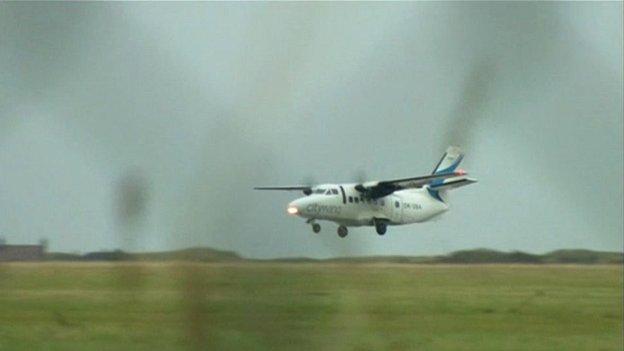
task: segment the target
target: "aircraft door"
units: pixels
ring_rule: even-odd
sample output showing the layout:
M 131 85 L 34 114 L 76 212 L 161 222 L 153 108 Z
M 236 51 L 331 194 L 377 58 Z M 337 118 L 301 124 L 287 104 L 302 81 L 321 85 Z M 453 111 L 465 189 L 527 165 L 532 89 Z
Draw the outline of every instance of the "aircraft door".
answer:
M 402 216 L 403 206 L 402 202 L 400 198 L 395 196 L 396 197 L 393 197 L 389 205 L 391 205 L 390 206 L 392 210 L 392 216 L 394 221 L 397 222 L 401 222 L 402 220 Z

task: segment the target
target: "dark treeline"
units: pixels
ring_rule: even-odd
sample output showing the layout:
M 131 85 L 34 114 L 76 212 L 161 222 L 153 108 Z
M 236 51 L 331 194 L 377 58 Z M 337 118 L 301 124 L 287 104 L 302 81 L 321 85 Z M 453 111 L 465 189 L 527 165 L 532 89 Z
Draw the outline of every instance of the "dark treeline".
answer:
M 181 250 L 158 252 L 147 252 L 135 253 L 125 252 L 121 250 L 107 251 L 100 251 L 83 254 L 55 253 L 48 253 L 46 259 L 53 261 L 182 261 L 205 262 L 218 262 L 239 261 L 244 260 L 239 255 L 231 251 L 226 251 L 209 248 L 190 248 Z
M 318 259 L 303 257 L 268 259 L 258 260 L 244 258 L 232 251 L 225 251 L 209 248 L 190 248 L 182 250 L 159 252 L 135 253 L 124 252 L 120 250 L 92 252 L 84 254 L 48 253 L 46 258 L 51 261 L 180 261 L 203 262 L 317 262 L 374 263 L 415 263 L 434 264 L 438 263 L 453 264 L 480 264 L 503 263 L 536 264 L 620 264 L 624 263 L 624 252 L 607 252 L 578 249 L 574 250 L 558 250 L 543 254 L 532 254 L 518 251 L 506 252 L 487 249 L 478 249 L 457 251 L 446 255 L 432 256 L 367 256 Z

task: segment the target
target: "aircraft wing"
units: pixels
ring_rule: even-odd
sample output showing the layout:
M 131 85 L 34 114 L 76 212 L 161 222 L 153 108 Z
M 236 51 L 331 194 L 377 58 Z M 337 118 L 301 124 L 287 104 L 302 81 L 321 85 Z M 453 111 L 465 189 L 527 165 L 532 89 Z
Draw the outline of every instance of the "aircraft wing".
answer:
M 465 175 L 466 173 L 462 171 L 434 174 L 424 176 L 396 179 L 392 180 L 368 182 L 356 185 L 354 189 L 373 199 L 381 198 L 399 190 L 414 188 L 419 188 L 436 180 L 443 180 L 449 178 Z
M 298 185 L 294 186 L 280 186 L 258 187 L 254 187 L 255 190 L 269 190 L 288 191 L 301 191 L 306 195 L 310 195 L 312 192 L 312 187 L 310 186 L 303 186 Z
M 311 190 L 311 186 L 272 186 L 268 187 L 254 187 L 255 190 L 273 190 L 292 191 L 300 191 Z

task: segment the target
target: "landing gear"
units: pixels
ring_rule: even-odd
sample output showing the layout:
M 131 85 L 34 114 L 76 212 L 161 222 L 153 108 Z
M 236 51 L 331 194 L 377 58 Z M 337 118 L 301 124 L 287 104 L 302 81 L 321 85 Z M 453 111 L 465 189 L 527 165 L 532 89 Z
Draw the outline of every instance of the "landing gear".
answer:
M 319 233 L 321 231 L 321 227 L 320 224 L 316 223 L 313 223 L 312 225 L 312 229 L 314 233 Z
M 320 224 L 316 223 L 315 219 L 313 217 L 312 219 L 308 219 L 306 222 L 307 224 L 311 224 L 313 232 L 315 233 L 319 233 L 321 230 L 321 228 Z
M 387 223 L 383 221 L 375 220 L 375 225 L 376 231 L 379 235 L 383 235 L 386 233 L 387 227 Z
M 347 236 L 348 232 L 348 230 L 346 226 L 340 225 L 338 228 L 337 232 L 339 237 L 343 238 Z

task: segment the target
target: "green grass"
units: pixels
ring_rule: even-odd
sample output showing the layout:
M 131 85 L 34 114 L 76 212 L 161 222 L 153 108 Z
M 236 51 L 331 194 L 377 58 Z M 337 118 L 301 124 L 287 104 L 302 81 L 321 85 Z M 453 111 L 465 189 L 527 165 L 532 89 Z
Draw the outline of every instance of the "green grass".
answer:
M 622 266 L 474 265 L 406 265 L 237 263 L 229 264 L 173 264 L 50 263 L 48 264 L 0 264 L 0 350 L 320 350 L 622 350 Z

